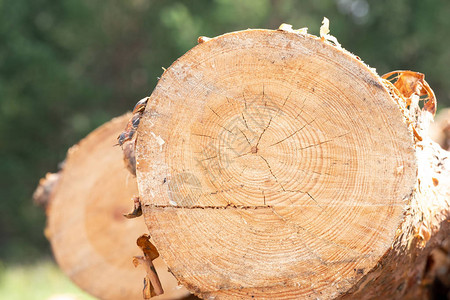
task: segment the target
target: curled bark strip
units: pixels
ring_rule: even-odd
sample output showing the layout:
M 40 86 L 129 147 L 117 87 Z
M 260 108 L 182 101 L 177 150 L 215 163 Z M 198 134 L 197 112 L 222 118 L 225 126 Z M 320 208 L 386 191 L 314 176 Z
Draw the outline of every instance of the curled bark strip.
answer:
M 160 295 L 164 293 L 163 289 L 155 268 L 152 261 L 160 256 L 155 246 L 149 240 L 150 236 L 147 234 L 142 234 L 137 240 L 137 244 L 144 254 L 144 256 L 133 256 L 133 263 L 136 268 L 140 264 L 144 266 L 148 275 L 144 278 L 143 299 L 150 299 L 151 297 Z
M 406 106 L 411 106 L 412 102 L 412 97 L 415 95 L 419 96 L 421 100 L 425 100 L 424 110 L 429 112 L 434 115 L 436 111 L 436 99 L 435 95 L 433 91 L 425 80 L 424 74 L 418 72 L 397 70 L 384 74 L 382 78 L 390 82 L 396 89 L 396 95 L 403 99 L 405 102 Z
M 413 132 L 414 136 L 418 141 L 422 141 L 423 139 L 414 127 L 412 127 Z
M 121 145 L 123 152 L 123 158 L 125 166 L 129 170 L 132 175 L 136 176 L 136 165 L 135 152 L 136 132 L 140 123 L 140 119 L 144 111 L 147 104 L 149 98 L 147 97 L 137 102 L 132 112 L 132 116 L 129 120 L 124 130 L 117 138 L 118 143 L 115 145 Z
M 134 176 L 136 176 L 136 168 L 135 147 L 135 139 L 131 140 L 133 141 L 129 141 L 125 142 L 122 146 L 123 154 L 123 159 L 125 166 L 130 173 Z
M 147 100 L 150 98 L 146 97 L 137 102 L 133 110 L 133 115 L 130 119 L 125 128 L 123 132 L 117 137 L 118 143 L 118 145 L 123 146 L 123 145 L 126 141 L 130 141 L 134 139 L 133 138 L 139 125 L 140 121 L 140 119 L 147 104 Z
M 125 214 L 124 215 L 125 218 L 129 219 L 138 217 L 142 215 L 142 210 L 140 201 L 138 196 L 134 196 L 133 199 L 134 207 L 133 205 L 133 210 L 131 213 Z

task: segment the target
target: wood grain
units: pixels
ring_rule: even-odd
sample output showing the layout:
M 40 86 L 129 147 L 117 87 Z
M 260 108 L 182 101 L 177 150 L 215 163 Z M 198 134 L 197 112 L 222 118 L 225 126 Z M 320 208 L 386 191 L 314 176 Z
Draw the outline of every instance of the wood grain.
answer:
M 161 255 L 173 273 L 188 289 L 206 299 L 223 298 L 297 299 L 303 297 L 330 299 L 345 293 L 370 271 L 390 248 L 402 219 L 405 206 L 418 179 L 413 137 L 402 114 L 376 74 L 354 56 L 311 35 L 265 30 L 249 30 L 226 34 L 199 44 L 179 59 L 164 73 L 149 100 L 137 133 L 137 180 L 147 226 Z

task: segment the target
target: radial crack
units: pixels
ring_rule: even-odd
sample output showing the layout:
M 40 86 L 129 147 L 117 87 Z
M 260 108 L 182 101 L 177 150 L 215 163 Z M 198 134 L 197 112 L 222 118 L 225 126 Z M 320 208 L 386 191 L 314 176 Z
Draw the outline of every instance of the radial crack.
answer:
M 263 83 L 262 98 L 263 101 L 264 99 L 265 108 L 267 105 L 267 103 L 265 99 L 265 84 Z
M 216 139 L 217 138 L 208 135 L 202 134 L 192 133 L 192 135 L 197 136 L 203 137 L 207 137 L 212 139 Z
M 258 139 L 257 143 L 256 144 L 255 146 L 258 150 L 258 146 L 261 139 L 263 135 L 270 125 L 272 121 L 273 117 L 272 115 L 267 125 L 263 130 L 261 134 Z
M 243 131 L 239 128 L 238 129 L 243 135 L 250 146 L 252 146 L 249 140 Z
M 214 110 L 209 106 L 208 107 L 209 109 L 221 119 L 223 118 Z
M 304 147 L 296 149 L 298 150 L 302 150 L 307 149 L 312 147 L 316 147 L 318 146 L 332 141 L 332 139 L 324 141 L 323 141 L 316 144 L 314 144 Z
M 316 205 L 322 209 L 324 211 L 326 210 L 318 204 L 318 203 L 314 198 L 309 192 L 305 192 L 316 204 Z
M 241 176 L 247 168 L 247 166 L 244 166 L 244 167 L 240 173 L 239 176 Z
M 243 113 L 242 111 L 241 114 L 243 120 L 246 127 L 246 128 L 250 130 L 248 126 L 247 122 Z
M 234 159 L 247 155 L 251 153 L 251 151 L 247 152 L 246 152 L 238 155 L 232 158 Z
M 243 92 L 242 94 L 244 102 L 244 109 L 247 110 L 247 102 L 245 97 L 245 93 Z
M 305 108 L 306 97 L 304 97 L 302 104 L 302 106 L 300 110 L 300 111 L 295 118 L 295 121 L 303 112 L 304 106 Z
M 216 125 L 218 125 L 225 130 L 234 135 L 236 134 L 234 133 L 222 125 L 218 124 Z
M 331 139 L 320 142 L 316 144 L 314 144 L 304 147 L 296 149 L 298 150 L 302 150 L 307 149 L 309 148 L 318 146 L 332 141 L 337 138 L 339 138 L 346 135 L 350 133 L 351 132 L 347 132 L 345 133 L 331 138 Z
M 212 159 L 217 158 L 217 154 L 216 156 L 208 157 L 200 160 L 200 161 L 204 161 Z
M 257 156 L 261 157 L 264 160 L 269 169 L 269 171 L 274 178 L 277 183 L 279 184 L 283 191 L 285 191 L 284 187 L 283 186 L 278 180 L 274 173 L 273 174 L 272 169 L 269 163 L 268 162 L 263 156 L 259 155 Z
M 281 108 L 279 108 L 276 115 L 274 116 L 277 117 L 280 112 L 284 107 L 286 103 L 290 97 L 291 93 L 292 95 L 292 90 L 291 90 L 285 99 L 285 100 L 282 105 Z
M 266 199 L 265 195 L 264 190 L 261 189 L 261 190 L 263 197 L 263 202 L 265 206 L 266 204 Z
M 291 134 L 279 141 L 273 144 L 269 145 L 269 147 L 276 145 L 284 141 L 298 133 L 300 131 L 308 125 L 309 125 L 315 121 L 317 119 L 313 119 L 313 120 L 307 123 L 298 129 L 296 130 Z

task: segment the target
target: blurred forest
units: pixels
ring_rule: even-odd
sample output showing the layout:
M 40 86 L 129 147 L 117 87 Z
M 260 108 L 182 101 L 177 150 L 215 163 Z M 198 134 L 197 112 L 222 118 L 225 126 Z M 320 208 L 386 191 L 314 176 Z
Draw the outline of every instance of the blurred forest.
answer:
M 330 19 L 331 34 L 337 37 L 342 46 L 360 57 L 380 74 L 397 69 L 409 69 L 422 72 L 436 93 L 440 108 L 450 105 L 450 40 L 447 35 L 450 28 L 450 0 L 333 0 L 311 1 L 277 0 L 249 0 L 243 1 L 221 0 L 204 1 L 98 0 L 0 0 L 0 183 L 1 187 L 0 216 L 0 263 L 31 262 L 50 255 L 49 245 L 44 236 L 45 213 L 32 204 L 31 196 L 40 178 L 48 171 L 57 172 L 58 163 L 64 160 L 67 149 L 104 122 L 131 109 L 136 101 L 151 93 L 163 69 L 196 44 L 197 37 L 201 35 L 213 37 L 227 32 L 252 28 L 276 29 L 282 23 L 290 23 L 296 28 L 309 27 L 309 32 L 317 35 L 324 15 Z

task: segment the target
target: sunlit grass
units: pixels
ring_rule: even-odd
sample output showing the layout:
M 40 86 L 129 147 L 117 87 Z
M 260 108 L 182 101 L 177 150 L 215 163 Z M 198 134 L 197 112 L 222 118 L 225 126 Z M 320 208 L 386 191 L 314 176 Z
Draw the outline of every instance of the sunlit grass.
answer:
M 17 300 L 44 300 L 48 299 L 57 300 L 91 300 L 95 299 L 80 289 L 62 272 L 54 262 L 49 260 L 31 265 L 19 265 L 11 266 L 0 263 L 0 299 Z

